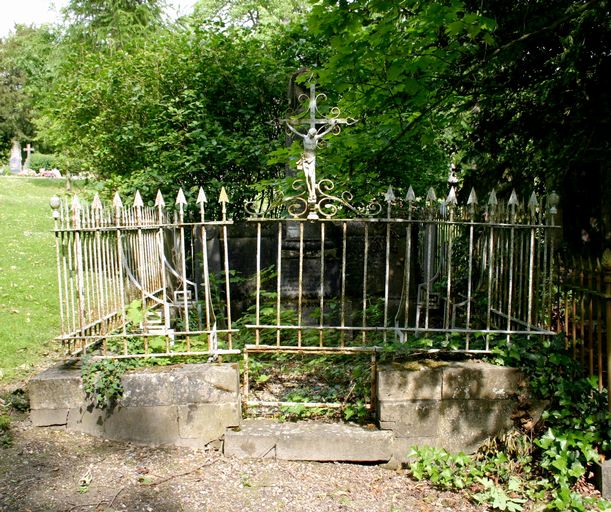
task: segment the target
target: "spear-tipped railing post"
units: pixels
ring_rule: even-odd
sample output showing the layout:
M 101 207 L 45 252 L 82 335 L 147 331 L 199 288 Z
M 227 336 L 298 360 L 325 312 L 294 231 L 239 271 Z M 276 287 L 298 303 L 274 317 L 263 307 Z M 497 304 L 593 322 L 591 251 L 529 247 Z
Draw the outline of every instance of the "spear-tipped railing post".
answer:
M 472 307 L 472 291 L 473 269 L 474 234 L 475 213 L 478 201 L 475 189 L 472 188 L 468 197 L 467 204 L 469 208 L 469 245 L 468 268 L 467 296 L 466 313 L 466 330 L 469 331 L 470 327 Z M 469 351 L 470 345 L 470 335 L 467 331 L 465 348 Z
M 62 284 L 62 275 L 61 254 L 60 247 L 62 243 L 60 236 L 63 240 L 63 235 L 60 235 L 59 231 L 61 214 L 60 210 L 62 202 L 60 198 L 55 194 L 49 201 L 50 208 L 51 206 L 54 225 L 56 259 L 57 269 L 58 287 L 60 310 L 60 323 L 62 336 L 67 334 L 64 307 L 64 292 Z
M 78 311 L 80 331 L 83 340 L 85 340 L 85 300 L 83 258 L 83 252 L 81 235 L 82 207 L 77 195 L 75 194 L 72 199 L 71 208 L 73 228 L 75 231 L 75 248 L 76 270 L 76 286 L 78 301 Z M 83 341 L 83 353 L 86 353 L 86 341 Z
M 127 324 L 126 311 L 125 283 L 124 268 L 125 267 L 122 234 L 122 216 L 123 204 L 120 196 L 118 192 L 116 192 L 113 198 L 114 216 L 116 231 L 117 252 L 119 272 L 120 306 L 122 317 L 122 332 L 125 337 L 127 333 L 126 328 Z M 128 347 L 127 338 L 123 337 L 123 349 L 124 355 L 128 355 Z
M 209 269 L 208 257 L 207 234 L 207 230 L 205 222 L 205 208 L 207 204 L 207 197 L 202 187 L 200 187 L 198 193 L 196 204 L 199 205 L 200 212 L 202 252 L 202 259 L 204 278 L 205 311 L 206 325 L 208 332 L 211 328 L 211 299 L 210 292 Z M 209 350 L 211 350 L 211 346 L 210 333 L 208 336 Z
M 137 245 L 136 262 L 138 270 L 138 274 L 140 283 L 140 292 L 141 304 L 143 315 L 143 319 L 142 323 L 146 335 L 147 325 L 147 302 L 146 291 L 148 288 L 148 263 L 145 253 L 142 225 L 143 213 L 144 204 L 140 192 L 136 191 L 133 204 L 135 223 L 137 230 Z M 145 335 L 143 338 L 144 352 L 148 354 L 148 339 Z
M 388 328 L 389 279 L 390 281 L 390 251 L 391 229 L 391 225 L 390 221 L 392 213 L 392 206 L 396 199 L 392 186 L 389 186 L 384 196 L 387 207 L 387 218 L 388 222 L 386 224 L 385 257 L 385 276 L 384 299 L 384 328 Z M 387 339 L 387 333 L 384 329 L 383 338 L 385 343 Z
M 171 344 L 173 340 L 170 331 L 170 309 L 169 300 L 167 294 L 168 290 L 166 273 L 165 256 L 164 224 L 166 219 L 165 210 L 166 205 L 163 195 L 158 189 L 154 205 L 157 209 L 157 221 L 159 226 L 157 234 L 158 257 L 159 257 L 162 291 L 164 326 L 166 346 L 166 351 L 169 352 Z
M 410 299 L 409 295 L 410 289 L 411 265 L 412 244 L 413 218 L 414 202 L 416 199 L 415 193 L 411 185 L 410 185 L 406 194 L 405 200 L 408 206 L 408 223 L 406 229 L 406 240 L 404 277 L 404 289 L 403 294 L 405 303 L 404 310 L 404 328 L 407 328 L 409 323 L 409 309 Z
M 219 196 L 219 203 L 221 204 L 222 212 L 222 219 L 223 223 L 222 228 L 223 237 L 224 257 L 225 288 L 226 296 L 227 323 L 228 335 L 228 344 L 230 350 L 232 347 L 232 335 L 231 331 L 232 327 L 231 304 L 230 285 L 229 260 L 228 249 L 227 217 L 227 205 L 229 202 L 229 198 L 225 188 L 222 186 Z
M 433 278 L 432 264 L 433 266 L 433 236 L 435 228 L 433 221 L 437 203 L 437 197 L 434 190 L 431 186 L 427 193 L 426 197 L 429 213 L 429 218 L 426 225 L 426 253 L 425 276 L 425 288 L 426 292 L 425 297 L 425 329 L 429 329 L 430 305 L 430 289 Z
M 511 331 L 513 308 L 514 271 L 514 253 L 515 233 L 516 213 L 516 209 L 519 203 L 515 188 L 511 193 L 508 205 L 510 208 L 510 239 L 508 248 L 509 256 L 508 296 L 507 307 L 507 331 Z M 508 333 L 506 337 L 507 343 L 511 343 L 511 335 Z
M 444 313 L 444 328 L 449 330 L 450 324 L 450 315 L 452 304 L 452 262 L 453 252 L 454 224 L 453 226 L 455 208 L 457 204 L 457 199 L 455 187 L 451 186 L 450 190 L 445 202 L 448 211 L 447 238 L 447 266 L 446 301 L 446 305 Z M 446 337 L 446 340 L 449 336 L 449 332 Z
M 489 225 L 489 237 L 488 244 L 489 248 L 488 267 L 488 279 L 487 302 L 487 307 L 486 328 L 489 332 L 491 328 L 492 297 L 494 273 L 495 257 L 494 248 L 495 244 L 494 235 L 494 229 L 493 224 L 496 217 L 496 210 L 498 203 L 495 190 L 493 188 L 489 195 L 488 204 L 488 210 L 487 214 Z M 486 335 L 486 350 L 489 350 L 490 335 Z
M 183 328 L 186 334 L 186 349 L 188 353 L 190 350 L 190 339 L 189 335 L 190 327 L 188 293 L 188 283 L 186 269 L 186 251 L 185 228 L 184 222 L 185 208 L 187 204 L 186 198 L 182 189 L 180 188 L 175 202 L 178 208 L 180 231 L 181 261 L 181 272 L 183 303 L 183 316 L 184 326 Z

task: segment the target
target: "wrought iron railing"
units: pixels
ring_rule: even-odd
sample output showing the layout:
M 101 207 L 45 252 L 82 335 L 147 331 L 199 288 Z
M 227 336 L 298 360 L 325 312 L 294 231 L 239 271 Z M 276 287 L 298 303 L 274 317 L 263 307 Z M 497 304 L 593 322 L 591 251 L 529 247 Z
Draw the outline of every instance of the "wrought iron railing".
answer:
M 180 190 L 172 214 L 159 193 L 154 206 L 146 207 L 137 193 L 132 206 L 124 206 L 117 194 L 112 205 L 103 206 L 97 195 L 89 205 L 74 197 L 70 204 L 53 199 L 63 340 L 74 355 L 99 345 L 101 357 L 139 357 L 234 353 L 242 350 L 345 352 L 376 351 L 398 345 L 415 350 L 440 349 L 487 353 L 494 343 L 518 335 L 531 336 L 550 335 L 554 304 L 554 238 L 557 195 L 539 198 L 534 194 L 522 203 L 514 192 L 506 201 L 499 200 L 493 190 L 481 204 L 473 190 L 464 205 L 459 204 L 454 188 L 440 201 L 432 189 L 420 200 L 410 188 L 401 199 L 390 188 L 383 199 L 357 208 L 348 194 L 333 195 L 333 183 L 325 179 L 316 184 L 316 204 L 302 182 L 296 181 L 292 197 L 282 197 L 273 210 L 281 212 L 281 218 L 268 218 L 247 204 L 248 220 L 237 224 L 227 217 L 227 194 L 221 190 L 221 220 L 206 220 L 207 199 L 202 189 L 191 208 Z
M 575 359 L 580 361 L 590 376 L 597 376 L 599 390 L 609 387 L 609 375 L 611 375 L 611 250 L 607 250 L 602 259 L 566 257 L 558 262 L 560 291 L 554 317 L 554 323 L 556 330 L 564 335 L 567 349 L 571 351 Z

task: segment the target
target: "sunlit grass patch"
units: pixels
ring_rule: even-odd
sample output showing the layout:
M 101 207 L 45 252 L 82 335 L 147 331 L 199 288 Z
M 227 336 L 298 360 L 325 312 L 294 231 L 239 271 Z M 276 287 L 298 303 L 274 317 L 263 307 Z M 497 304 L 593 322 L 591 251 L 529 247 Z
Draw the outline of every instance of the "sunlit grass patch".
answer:
M 36 179 L 17 177 L 1 177 L 0 182 L 0 385 L 24 376 L 50 352 L 57 348 L 53 338 L 59 334 L 60 325 L 57 292 L 57 278 L 52 212 L 49 206 L 49 198 L 55 194 L 62 195 L 64 190 L 64 180 Z

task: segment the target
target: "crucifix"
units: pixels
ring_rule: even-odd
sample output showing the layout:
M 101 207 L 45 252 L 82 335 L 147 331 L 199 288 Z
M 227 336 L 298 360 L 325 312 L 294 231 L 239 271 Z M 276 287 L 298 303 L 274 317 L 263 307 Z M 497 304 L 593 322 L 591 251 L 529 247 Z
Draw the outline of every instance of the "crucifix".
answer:
M 324 94 L 316 94 L 315 83 L 310 82 L 310 96 L 302 95 L 300 99 L 307 99 L 309 104 L 307 109 L 298 117 L 285 120 L 287 128 L 302 139 L 304 148 L 301 159 L 297 163 L 297 168 L 304 171 L 306 188 L 308 196 L 307 200 L 310 213 L 308 217 L 312 219 L 318 218 L 315 211 L 317 202 L 316 191 L 317 184 L 316 179 L 316 151 L 319 141 L 326 135 L 332 132 L 337 135 L 341 130 L 341 125 L 350 125 L 356 123 L 354 119 L 339 117 L 339 109 L 335 107 L 331 109 L 332 117 L 317 117 L 318 110 L 316 101 L 327 99 Z M 307 132 L 300 131 L 298 127 L 307 126 Z

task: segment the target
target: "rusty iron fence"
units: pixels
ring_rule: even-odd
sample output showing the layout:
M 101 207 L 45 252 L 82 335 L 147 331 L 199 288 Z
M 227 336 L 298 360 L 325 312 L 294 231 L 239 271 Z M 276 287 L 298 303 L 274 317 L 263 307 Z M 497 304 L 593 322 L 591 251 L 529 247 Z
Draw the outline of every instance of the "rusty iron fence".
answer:
M 559 289 L 558 301 L 554 323 L 556 330 L 564 335 L 566 347 L 588 372 L 589 376 L 597 376 L 599 391 L 608 388 L 611 371 L 611 251 L 606 251 L 604 260 L 587 258 L 572 258 L 558 259 Z
M 207 199 L 201 188 L 195 205 L 188 205 L 181 189 L 175 201 L 175 211 L 169 212 L 160 193 L 154 206 L 145 206 L 138 192 L 131 206 L 125 206 L 117 193 L 112 205 L 103 206 L 97 195 L 89 205 L 75 196 L 69 204 L 53 199 L 63 340 L 73 355 L 87 352 L 93 345 L 101 346 L 100 357 L 140 357 L 236 353 L 240 351 L 370 352 L 400 344 L 418 350 L 490 351 L 492 343 L 519 335 L 550 335 L 554 304 L 554 236 L 557 195 L 521 201 L 514 192 L 502 202 L 493 190 L 480 205 L 474 190 L 464 205 L 459 204 L 454 188 L 440 201 L 432 189 L 420 200 L 411 189 L 400 199 L 390 187 L 384 198 L 359 208 L 352 205 L 348 194 L 333 195 L 333 184 L 324 179 L 317 184 L 318 202 L 310 205 L 303 182 L 295 182 L 295 195 L 265 205 L 264 211 L 247 204 L 247 219 L 236 223 L 227 216 L 228 197 L 223 188 L 220 198 L 220 220 L 206 220 Z
M 177 211 L 171 214 L 166 210 L 163 198 L 159 193 L 154 207 L 145 207 L 138 192 L 132 206 L 125 206 L 117 193 L 111 206 L 103 206 L 98 196 L 89 204 L 82 202 L 75 195 L 69 204 L 53 198 L 51 202 L 55 224 L 56 251 L 62 333 L 60 337 L 72 355 L 84 354 L 93 346 L 101 345 L 101 357 L 129 357 L 182 356 L 208 354 L 239 353 L 233 349 L 230 305 L 229 273 L 227 251 L 227 226 L 232 223 L 226 217 L 225 203 L 220 221 L 205 221 L 206 199 L 202 192 L 197 201 L 200 216 L 198 222 L 187 222 L 185 218 L 186 200 L 181 190 L 176 199 Z M 221 238 L 215 257 L 223 261 L 223 270 L 217 274 L 215 283 L 224 282 L 224 300 L 213 300 L 208 271 L 204 272 L 202 282 L 194 282 L 190 266 L 193 260 L 194 227 L 201 240 L 206 240 L 209 228 L 220 232 Z M 203 248 L 203 269 L 208 265 L 207 244 L 200 244 Z M 217 314 L 223 317 L 224 328 L 217 323 Z

